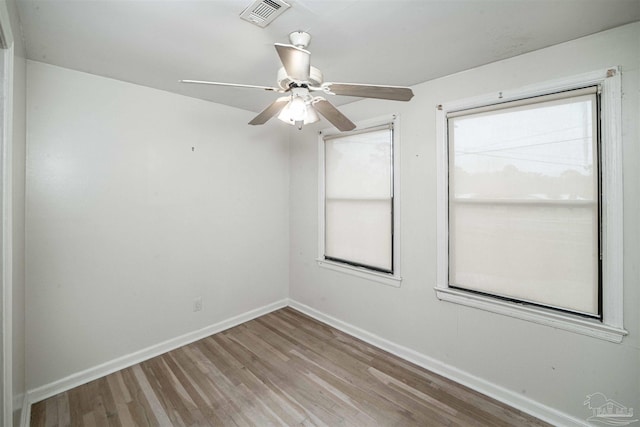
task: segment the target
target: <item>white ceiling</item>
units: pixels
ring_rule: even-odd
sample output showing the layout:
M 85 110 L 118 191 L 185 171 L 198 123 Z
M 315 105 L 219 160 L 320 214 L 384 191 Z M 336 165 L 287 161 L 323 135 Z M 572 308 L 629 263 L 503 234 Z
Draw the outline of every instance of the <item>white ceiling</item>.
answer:
M 276 72 L 280 65 L 273 42 L 288 43 L 288 32 L 303 29 L 311 33 L 312 64 L 324 72 L 325 81 L 398 85 L 411 85 L 632 22 L 640 19 L 640 0 L 366 0 L 287 0 L 293 6 L 266 28 L 260 28 L 240 19 L 239 15 L 251 0 L 107 0 L 17 0 L 29 59 L 204 99 L 257 112 L 275 99 L 275 94 L 258 90 L 179 84 L 178 79 L 210 80 L 268 86 L 276 86 Z M 331 102 L 340 105 L 353 99 L 333 97 Z

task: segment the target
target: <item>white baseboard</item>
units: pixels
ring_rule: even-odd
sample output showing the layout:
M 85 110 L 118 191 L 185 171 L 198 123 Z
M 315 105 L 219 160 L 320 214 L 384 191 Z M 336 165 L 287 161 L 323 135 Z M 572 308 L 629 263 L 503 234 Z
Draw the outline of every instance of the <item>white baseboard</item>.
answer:
M 31 405 L 29 401 L 28 393 L 24 393 L 23 401 L 21 411 L 20 422 L 19 426 L 22 427 L 30 427 Z
M 183 346 L 238 325 L 287 306 L 289 300 L 283 299 L 206 327 L 163 342 L 71 375 L 46 385 L 30 390 L 26 394 L 22 410 L 21 427 L 28 427 L 30 417 L 31 405 L 47 398 L 136 364 Z
M 14 412 L 22 408 L 24 401 L 25 395 L 24 393 L 20 393 L 13 396 L 13 406 L 12 408 Z
M 392 342 L 367 331 L 342 321 L 294 300 L 289 300 L 289 306 L 313 318 L 406 360 L 497 400 L 519 410 L 556 426 L 583 427 L 588 425 L 585 420 L 581 420 L 535 401 L 510 390 L 420 353 Z
M 17 393 L 19 394 L 14 394 L 13 398 L 12 415 L 12 422 L 11 426 L 16 426 L 16 415 L 19 415 L 20 419 L 17 425 L 20 426 L 23 424 L 21 419 L 24 415 L 24 411 L 22 409 L 26 401 L 26 393 Z
M 342 321 L 294 300 L 284 299 L 198 330 L 166 341 L 74 374 L 54 382 L 29 391 L 25 394 L 22 406 L 21 427 L 29 427 L 30 421 L 31 405 L 52 396 L 109 374 L 131 366 L 172 350 L 243 323 L 284 307 L 289 306 L 311 317 L 415 364 L 452 380 L 515 408 L 554 425 L 571 427 L 578 426 L 587 426 L 586 421 L 578 419 L 535 401 L 512 391 L 437 360 L 385 339 L 367 331 Z

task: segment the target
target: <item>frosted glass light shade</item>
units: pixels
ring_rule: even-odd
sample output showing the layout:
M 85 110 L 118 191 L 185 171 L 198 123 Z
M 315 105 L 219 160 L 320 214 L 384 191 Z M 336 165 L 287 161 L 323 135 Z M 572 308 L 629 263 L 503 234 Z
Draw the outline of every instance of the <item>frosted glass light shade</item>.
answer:
M 300 117 L 291 112 L 291 100 L 280 113 L 277 118 L 282 121 L 286 123 L 291 125 L 295 125 L 296 123 L 295 117 Z M 305 105 L 305 113 L 301 121 L 302 121 L 304 125 L 314 123 L 320 120 L 320 119 L 315 109 L 310 105 Z

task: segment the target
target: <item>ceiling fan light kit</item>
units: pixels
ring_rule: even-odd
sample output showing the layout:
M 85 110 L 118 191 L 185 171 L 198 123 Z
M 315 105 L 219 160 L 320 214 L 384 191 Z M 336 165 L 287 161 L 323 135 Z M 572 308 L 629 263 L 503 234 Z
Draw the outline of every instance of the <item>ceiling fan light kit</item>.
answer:
M 288 102 L 280 112 L 277 118 L 282 121 L 288 124 L 293 125 L 301 129 L 303 125 L 314 123 L 319 121 L 319 117 L 312 104 L 313 103 L 313 99 L 309 93 L 309 91 L 301 87 L 294 87 L 290 90 L 291 94 L 290 97 L 284 97 Z
M 278 87 L 270 87 L 251 85 L 193 80 L 180 80 L 184 83 L 191 83 L 259 89 L 276 92 L 287 95 L 277 99 L 256 116 L 249 124 L 254 125 L 261 125 L 273 117 L 302 129 L 303 125 L 317 122 L 321 115 L 340 131 L 349 131 L 355 129 L 355 125 L 326 99 L 320 96 L 313 96 L 311 92 L 321 92 L 328 95 L 337 95 L 403 101 L 409 101 L 413 96 L 412 90 L 407 87 L 344 83 L 323 82 L 323 73 L 318 69 L 310 65 L 311 54 L 306 49 L 312 37 L 307 33 L 300 30 L 289 34 L 290 44 L 274 43 L 275 48 L 283 65 L 278 71 L 277 76 Z

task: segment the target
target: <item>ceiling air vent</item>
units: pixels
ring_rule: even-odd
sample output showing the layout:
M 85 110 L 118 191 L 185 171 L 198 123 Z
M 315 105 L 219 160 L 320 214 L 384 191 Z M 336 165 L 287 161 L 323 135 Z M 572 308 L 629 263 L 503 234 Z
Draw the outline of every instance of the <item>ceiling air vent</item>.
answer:
M 275 19 L 288 9 L 291 6 L 282 0 L 258 0 L 247 7 L 240 15 L 241 18 L 258 26 L 263 28 L 270 24 Z

